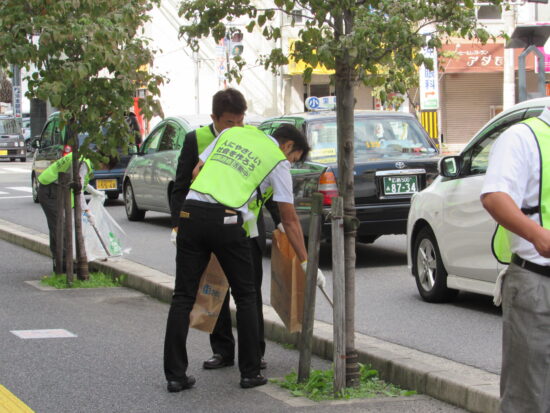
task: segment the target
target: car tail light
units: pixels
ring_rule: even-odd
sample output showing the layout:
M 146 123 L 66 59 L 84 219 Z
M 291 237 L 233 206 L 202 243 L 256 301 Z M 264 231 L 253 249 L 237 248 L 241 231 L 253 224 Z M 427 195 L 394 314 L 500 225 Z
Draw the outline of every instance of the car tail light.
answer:
M 72 147 L 69 145 L 64 145 L 62 156 L 65 156 L 72 152 Z
M 319 186 L 318 190 L 323 196 L 323 205 L 330 206 L 332 202 L 332 198 L 338 196 L 338 189 L 335 176 L 333 172 L 328 171 L 320 175 L 319 182 Z

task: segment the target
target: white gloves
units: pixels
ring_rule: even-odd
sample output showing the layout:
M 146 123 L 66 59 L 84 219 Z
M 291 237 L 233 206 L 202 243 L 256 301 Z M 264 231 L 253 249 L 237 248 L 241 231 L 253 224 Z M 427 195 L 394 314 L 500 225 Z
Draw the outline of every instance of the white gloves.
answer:
M 170 239 L 174 246 L 177 246 L 177 234 L 178 232 L 176 227 L 174 227 L 171 232 Z
M 317 286 L 323 289 L 326 285 L 326 280 L 324 275 L 320 269 L 318 269 L 317 274 Z M 304 271 L 304 273 L 306 273 L 308 260 L 305 260 L 305 261 L 301 263 L 301 266 Z
M 92 213 L 88 210 L 87 210 L 83 212 L 83 217 L 88 220 L 88 221 L 93 227 L 95 224 L 95 218 Z
M 283 227 L 282 223 L 278 223 L 280 224 L 277 224 L 277 228 L 280 232 L 285 233 L 284 227 Z
M 105 192 L 96 189 L 92 186 L 88 184 L 86 188 L 86 190 L 92 197 L 96 197 L 100 199 L 101 200 L 105 200 L 106 196 Z

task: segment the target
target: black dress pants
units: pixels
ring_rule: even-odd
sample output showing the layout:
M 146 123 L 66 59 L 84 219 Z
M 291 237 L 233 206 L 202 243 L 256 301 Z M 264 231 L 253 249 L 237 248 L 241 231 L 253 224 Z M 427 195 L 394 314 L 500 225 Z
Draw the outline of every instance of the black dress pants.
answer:
M 218 320 L 213 331 L 210 335 L 210 342 L 213 353 L 222 355 L 225 360 L 234 360 L 235 342 L 233 335 L 230 310 L 229 305 L 229 292 L 227 293 L 219 315 Z M 263 266 L 262 262 L 263 254 L 256 239 L 248 239 L 250 245 L 252 262 L 253 263 L 257 305 L 260 353 L 264 357 L 266 345 L 264 335 L 263 302 L 261 289 L 263 276 Z
M 39 184 L 38 189 L 38 197 L 40 205 L 46 216 L 49 233 L 49 239 L 50 249 L 54 263 L 54 271 L 61 273 L 64 267 L 63 263 L 55 263 L 57 243 L 56 237 L 57 219 L 57 199 L 58 185 L 54 183 L 47 185 Z M 65 256 L 65 251 L 63 251 L 63 259 Z
M 186 347 L 186 341 L 189 328 L 189 315 L 195 300 L 200 278 L 209 261 L 211 253 L 215 254 L 228 280 L 236 304 L 239 357 L 238 361 L 241 377 L 254 377 L 260 373 L 260 354 L 258 334 L 258 323 L 255 282 L 249 243 L 242 225 L 242 219 L 240 215 L 218 204 L 211 204 L 193 201 L 185 201 L 180 218 L 177 241 L 176 278 L 174 291 L 168 316 L 164 350 L 164 367 L 166 379 L 170 381 L 179 381 L 187 378 L 188 357 Z

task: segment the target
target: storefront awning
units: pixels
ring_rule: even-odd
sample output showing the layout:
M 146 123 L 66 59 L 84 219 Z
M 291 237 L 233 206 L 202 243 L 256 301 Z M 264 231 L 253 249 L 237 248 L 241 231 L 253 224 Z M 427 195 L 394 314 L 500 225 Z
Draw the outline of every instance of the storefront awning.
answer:
M 289 40 L 289 53 L 288 74 L 293 75 L 299 75 L 303 74 L 306 68 L 311 67 L 302 61 L 297 61 L 293 59 L 291 55 L 294 48 L 294 44 L 296 40 Z M 330 75 L 334 74 L 334 70 L 330 70 L 322 65 L 318 65 L 313 69 L 312 74 L 319 75 Z
M 479 43 L 455 41 L 452 43 L 444 44 L 439 51 L 440 64 L 444 69 L 444 73 L 489 73 L 502 72 L 504 63 L 504 40 L 495 43 L 490 41 L 484 45 Z M 531 53 L 526 60 L 526 70 L 534 70 L 534 57 Z M 523 49 L 514 49 L 515 62 L 515 69 L 517 70 L 518 57 L 521 53 Z

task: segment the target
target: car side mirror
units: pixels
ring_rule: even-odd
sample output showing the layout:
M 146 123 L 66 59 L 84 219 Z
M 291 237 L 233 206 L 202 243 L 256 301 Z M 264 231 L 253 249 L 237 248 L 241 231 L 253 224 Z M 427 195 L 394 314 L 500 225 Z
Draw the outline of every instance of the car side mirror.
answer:
M 462 167 L 463 161 L 462 157 L 458 156 L 449 156 L 441 158 L 438 166 L 439 174 L 445 177 L 454 178 L 459 176 Z
M 36 149 L 40 148 L 40 137 L 34 137 L 32 141 L 31 142 L 31 147 L 35 148 Z

